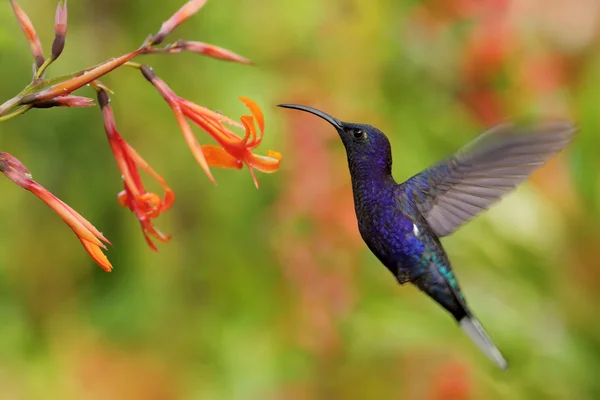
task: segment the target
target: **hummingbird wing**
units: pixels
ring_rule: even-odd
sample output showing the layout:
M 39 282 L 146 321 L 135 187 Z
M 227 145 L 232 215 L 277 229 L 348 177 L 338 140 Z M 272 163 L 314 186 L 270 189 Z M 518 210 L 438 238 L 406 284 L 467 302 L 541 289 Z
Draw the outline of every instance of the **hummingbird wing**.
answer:
M 402 185 L 413 194 L 419 210 L 435 233 L 440 237 L 448 235 L 460 226 L 489 207 L 503 196 L 527 179 L 529 175 L 542 166 L 546 161 L 566 147 L 573 138 L 577 130 L 574 125 L 568 122 L 552 122 L 529 127 L 521 127 L 508 123 L 497 126 L 485 132 L 461 149 L 453 156 L 412 177 Z

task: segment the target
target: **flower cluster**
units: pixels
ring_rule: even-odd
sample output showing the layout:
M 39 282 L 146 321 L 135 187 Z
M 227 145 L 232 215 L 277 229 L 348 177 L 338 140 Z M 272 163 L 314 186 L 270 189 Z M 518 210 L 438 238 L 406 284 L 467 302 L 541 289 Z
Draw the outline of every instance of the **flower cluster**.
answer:
M 67 30 L 67 1 L 58 5 L 55 18 L 55 35 L 50 56 L 45 59 L 40 41 L 30 20 L 23 10 L 14 0 L 10 0 L 17 19 L 28 40 L 35 61 L 33 80 L 20 94 L 0 105 L 0 123 L 35 108 L 68 107 L 87 107 L 95 105 L 93 99 L 71 94 L 77 90 L 89 84 L 96 92 L 99 106 L 101 110 L 108 142 L 122 177 L 124 189 L 118 195 L 119 203 L 133 212 L 140 223 L 145 239 L 152 250 L 158 250 L 152 239 L 166 243 L 171 237 L 159 231 L 153 224 L 153 220 L 171 207 L 175 199 L 175 194 L 165 181 L 133 148 L 121 135 L 117 129 L 107 89 L 99 79 L 121 66 L 137 68 L 165 99 L 173 112 L 186 141 L 194 156 L 210 180 L 215 182 L 209 167 L 241 169 L 246 164 L 258 189 L 258 183 L 254 170 L 270 173 L 278 170 L 282 154 L 270 150 L 264 155 L 258 155 L 253 152 L 261 143 L 265 126 L 262 112 L 256 103 L 246 97 L 239 97 L 249 109 L 251 114 L 242 116 L 239 123 L 175 94 L 163 80 L 159 78 L 149 66 L 131 62 L 137 56 L 156 53 L 174 54 L 186 51 L 224 60 L 247 64 L 251 63 L 248 59 L 221 47 L 195 41 L 180 40 L 162 47 L 158 47 L 170 33 L 204 6 L 207 0 L 190 0 L 162 24 L 158 33 L 148 38 L 138 49 L 90 68 L 57 78 L 45 79 L 45 71 L 60 55 L 64 49 Z M 53 209 L 75 233 L 92 259 L 106 271 L 110 271 L 112 266 L 103 252 L 109 242 L 95 227 L 75 211 L 32 179 L 30 173 L 19 160 L 7 153 L 0 153 L 0 171 L 16 184 L 36 195 Z M 164 192 L 162 197 L 146 190 L 141 177 L 141 172 L 146 173 L 161 186 Z M 200 145 L 192 130 L 189 121 L 207 133 L 218 144 L 214 145 Z M 244 130 L 243 138 L 235 134 L 233 128 Z

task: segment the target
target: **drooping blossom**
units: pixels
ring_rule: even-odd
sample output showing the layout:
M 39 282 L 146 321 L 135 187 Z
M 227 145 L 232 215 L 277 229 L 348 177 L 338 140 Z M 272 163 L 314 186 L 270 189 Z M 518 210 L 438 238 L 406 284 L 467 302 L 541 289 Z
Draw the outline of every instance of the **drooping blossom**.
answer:
M 112 266 L 103 251 L 110 242 L 89 222 L 78 213 L 42 186 L 32 179 L 32 176 L 25 166 L 17 159 L 8 153 L 0 152 L 0 171 L 12 181 L 21 187 L 31 192 L 47 204 L 52 210 L 58 214 L 61 218 L 74 232 L 92 259 L 102 268 L 109 273 L 112 269 Z
M 109 98 L 105 90 L 101 89 L 98 92 L 98 101 L 102 111 L 105 129 L 110 146 L 122 176 L 124 184 L 124 190 L 117 195 L 121 205 L 127 207 L 135 214 L 141 225 L 143 233 L 148 244 L 152 250 L 157 251 L 156 245 L 152 242 L 152 238 L 165 242 L 169 241 L 171 235 L 165 235 L 153 226 L 152 220 L 170 208 L 174 201 L 175 195 L 163 178 L 152 169 L 149 165 L 122 137 L 116 128 L 113 111 L 109 104 Z M 146 190 L 141 179 L 140 169 L 147 173 L 160 184 L 164 191 L 164 198 Z

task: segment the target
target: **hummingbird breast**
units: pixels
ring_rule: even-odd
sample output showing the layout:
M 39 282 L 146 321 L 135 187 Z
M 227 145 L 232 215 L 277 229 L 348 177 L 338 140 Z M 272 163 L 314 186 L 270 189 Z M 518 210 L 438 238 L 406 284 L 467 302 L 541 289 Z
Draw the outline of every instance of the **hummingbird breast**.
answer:
M 458 321 L 467 314 L 463 297 L 447 256 L 438 238 L 429 227 L 425 219 L 418 211 L 410 195 L 403 192 L 401 187 L 397 186 L 390 189 L 386 188 L 371 189 L 355 192 L 355 206 L 359 228 L 362 238 L 373 253 L 396 278 L 401 283 L 412 282 L 454 315 Z
M 377 257 L 397 278 L 408 275 L 414 277 L 420 275 L 428 263 L 424 255 L 431 246 L 436 247 L 430 232 L 424 219 L 418 212 L 410 200 L 398 193 L 396 185 L 390 187 L 386 185 L 382 187 L 356 188 L 355 193 L 355 208 L 360 233 L 363 239 L 370 249 Z

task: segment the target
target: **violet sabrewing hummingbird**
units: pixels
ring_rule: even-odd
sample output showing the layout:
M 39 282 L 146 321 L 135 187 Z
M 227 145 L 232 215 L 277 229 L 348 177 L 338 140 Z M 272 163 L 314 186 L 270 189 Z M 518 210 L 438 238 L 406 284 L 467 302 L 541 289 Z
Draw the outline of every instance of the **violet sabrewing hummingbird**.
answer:
M 499 125 L 487 131 L 452 156 L 415 175 L 403 183 L 397 184 L 391 174 L 392 160 L 390 143 L 386 135 L 375 127 L 365 124 L 343 122 L 328 114 L 311 107 L 294 104 L 279 104 L 280 107 L 296 109 L 317 115 L 335 127 L 345 147 L 351 178 L 356 216 L 361 236 L 371 251 L 396 278 L 400 284 L 411 282 L 447 310 L 476 345 L 503 370 L 509 367 L 505 359 L 469 308 L 440 240 L 486 209 L 525 180 L 528 176 L 565 147 L 573 139 L 576 129 L 570 122 L 556 122 L 523 127 L 510 123 Z

